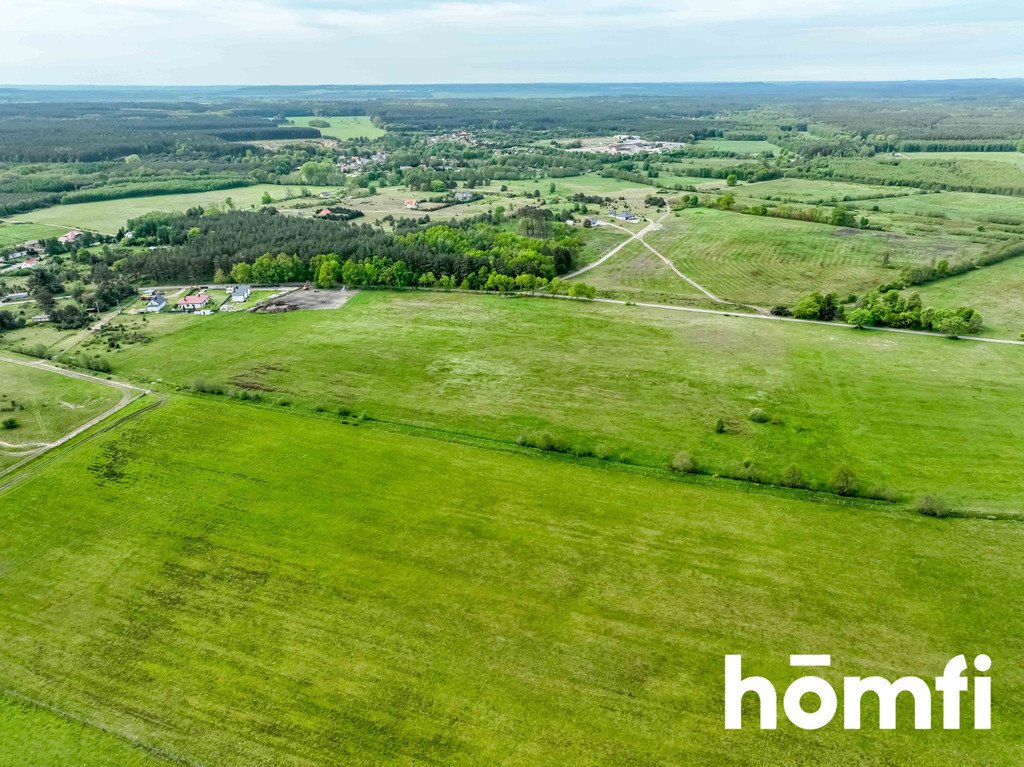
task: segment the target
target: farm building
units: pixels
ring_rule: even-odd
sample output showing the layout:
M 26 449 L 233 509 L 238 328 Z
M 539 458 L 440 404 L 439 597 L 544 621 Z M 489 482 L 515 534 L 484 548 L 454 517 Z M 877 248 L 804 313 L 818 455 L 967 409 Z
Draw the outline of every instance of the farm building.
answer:
M 185 311 L 194 312 L 202 310 L 208 305 L 210 300 L 209 296 L 203 293 L 192 295 L 184 297 L 177 302 L 177 306 Z
M 250 297 L 252 290 L 250 285 L 239 285 L 230 292 L 230 300 L 233 302 L 240 303 L 246 301 Z
M 329 191 L 323 191 L 318 194 L 318 198 L 321 199 L 327 199 L 331 198 L 333 193 Z
M 30 295 L 26 292 L 14 292 L 16 293 L 11 293 L 1 299 L 0 298 L 0 303 L 17 301 L 27 299 Z
M 58 242 L 65 245 L 71 244 L 83 236 L 85 233 L 80 230 L 74 229 L 59 237 Z
M 414 199 L 407 199 L 404 203 L 404 208 L 414 210 L 418 208 L 418 201 Z
M 467 202 L 473 200 L 475 196 L 474 192 L 466 191 L 459 191 L 454 194 L 454 200 L 458 202 Z

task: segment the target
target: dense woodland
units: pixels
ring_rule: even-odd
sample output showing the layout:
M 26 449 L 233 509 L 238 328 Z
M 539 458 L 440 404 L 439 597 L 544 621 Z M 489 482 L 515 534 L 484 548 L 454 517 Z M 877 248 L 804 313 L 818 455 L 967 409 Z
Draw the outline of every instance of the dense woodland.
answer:
M 209 215 L 199 207 L 181 216 L 156 213 L 128 222 L 140 242 L 168 247 L 130 255 L 117 266 L 129 280 L 162 283 L 211 281 L 216 279 L 271 284 L 311 280 L 324 287 L 337 284 L 405 286 L 422 285 L 479 289 L 513 289 L 515 280 L 525 274 L 537 279 L 520 279 L 519 286 L 535 287 L 538 279 L 548 282 L 570 270 L 581 247 L 562 224 L 552 222 L 550 212 L 525 208 L 512 223 L 489 215 L 446 225 L 425 226 L 401 235 L 364 224 L 280 216 L 272 208 L 259 212 L 232 212 Z M 525 236 L 516 232 L 517 227 L 543 236 Z

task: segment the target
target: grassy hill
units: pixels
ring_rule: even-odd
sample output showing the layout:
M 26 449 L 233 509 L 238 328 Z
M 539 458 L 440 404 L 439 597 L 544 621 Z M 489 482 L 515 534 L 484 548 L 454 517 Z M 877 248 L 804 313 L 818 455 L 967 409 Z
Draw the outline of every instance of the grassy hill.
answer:
M 4 753 L 17 763 L 134 764 L 113 739 L 89 745 L 106 731 L 188 764 L 362 765 L 391 764 L 531 765 L 746 764 L 1011 764 L 1024 760 L 1024 730 L 1015 709 L 1024 681 L 1018 665 L 1024 601 L 1011 585 L 1021 579 L 1019 526 L 840 507 L 696 486 L 410 436 L 212 399 L 172 398 L 170 403 L 72 450 L 5 494 L 0 540 L 5 577 L 0 580 L 0 686 L 65 711 L 56 734 L 87 722 L 91 736 L 52 738 L 32 749 L 26 721 L 46 715 L 0 705 L 0 732 L 13 729 L 18 738 Z M 840 729 L 725 732 L 722 723 L 722 665 L 725 652 L 743 653 L 747 668 L 785 685 L 796 675 L 787 666 L 790 652 L 831 652 L 833 684 L 844 674 L 933 677 L 954 653 L 991 653 L 995 683 L 992 732 L 879 731 L 873 714 L 861 733 Z

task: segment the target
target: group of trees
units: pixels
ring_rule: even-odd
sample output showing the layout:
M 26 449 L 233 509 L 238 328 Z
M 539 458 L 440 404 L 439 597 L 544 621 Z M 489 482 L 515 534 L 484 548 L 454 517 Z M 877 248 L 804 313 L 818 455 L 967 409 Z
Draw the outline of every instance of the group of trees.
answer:
M 847 322 L 858 327 L 875 326 L 916 329 L 943 333 L 951 337 L 976 333 L 982 328 L 983 320 L 979 312 L 971 307 L 961 307 L 953 309 L 942 309 L 931 307 L 923 307 L 919 293 L 905 296 L 895 290 L 883 292 L 876 290 L 868 293 L 846 317 Z
M 271 212 L 230 212 L 208 217 L 198 208 L 183 215 L 149 214 L 128 224 L 154 242 L 172 247 L 132 254 L 121 262 L 120 269 L 130 281 L 193 282 L 215 279 L 266 284 L 312 280 L 329 285 L 341 279 L 350 284 L 414 285 L 424 275 L 452 278 L 456 287 L 466 283 L 470 289 L 482 288 L 492 273 L 517 278 L 524 273 L 548 280 L 570 271 L 581 246 L 580 241 L 546 209 L 528 208 L 517 214 L 521 233 L 514 232 L 502 219 L 490 214 L 453 223 L 389 232 L 368 225 L 275 215 Z M 351 279 L 346 279 L 341 270 L 350 261 Z M 324 263 L 325 254 L 332 254 L 337 267 Z

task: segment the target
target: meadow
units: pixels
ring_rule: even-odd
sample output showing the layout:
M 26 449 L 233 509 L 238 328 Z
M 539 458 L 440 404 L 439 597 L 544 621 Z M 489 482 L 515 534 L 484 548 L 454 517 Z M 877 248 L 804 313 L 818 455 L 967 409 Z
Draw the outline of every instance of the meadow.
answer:
M 0 360 L 0 422 L 12 418 L 18 423 L 16 428 L 0 430 L 0 468 L 16 459 L 14 454 L 55 440 L 115 405 L 121 398 L 120 392 L 113 388 L 89 381 L 66 377 L 52 372 Z
M 865 200 L 887 196 L 904 195 L 908 196 L 918 194 L 917 190 L 845 182 L 795 178 L 781 178 L 768 181 L 747 184 L 737 188 L 733 193 L 738 197 L 751 197 L 757 199 L 805 204 L 840 204 L 846 201 Z
M 680 278 L 665 264 L 639 242 L 632 242 L 601 265 L 575 279 L 597 288 L 601 296 L 624 300 L 638 300 L 661 303 L 705 304 L 705 296 Z
M 970 153 L 970 157 L 941 158 L 934 153 L 926 153 L 925 157 L 903 158 L 881 155 L 873 157 L 830 157 L 827 161 L 828 174 L 835 178 L 872 184 L 905 186 L 1003 194 L 1024 195 L 1024 165 L 992 159 L 993 153 Z
M 710 149 L 722 152 L 730 152 L 739 155 L 754 156 L 768 152 L 775 153 L 780 152 L 780 147 L 768 141 L 735 140 L 712 138 L 710 139 L 703 139 L 695 143 L 694 147 Z
M 372 140 L 384 136 L 387 132 L 373 124 L 369 116 L 330 116 L 326 117 L 304 116 L 287 118 L 295 125 L 302 127 L 311 127 L 309 124 L 310 120 L 325 120 L 330 123 L 330 127 L 311 126 L 317 128 L 324 137 L 345 140 L 364 138 Z
M 881 211 L 953 219 L 963 219 L 981 222 L 998 222 L 1003 221 L 1024 223 L 1024 198 L 1009 196 L 964 192 L 941 192 L 929 194 L 917 194 L 905 197 L 872 201 Z
M 189 388 L 196 382 L 259 395 L 265 403 L 334 413 L 341 409 L 374 418 L 503 441 L 548 434 L 558 441 L 659 468 L 683 450 L 708 472 L 779 482 L 790 465 L 822 488 L 836 469 L 850 468 L 862 489 L 888 488 L 907 503 L 926 493 L 939 496 L 959 509 L 983 513 L 1021 513 L 1016 456 L 1005 447 L 1024 441 L 1024 418 L 1018 406 L 1024 363 L 1020 348 L 855 330 L 848 326 L 823 327 L 631 307 L 550 300 L 416 292 L 367 292 L 354 297 L 342 310 L 263 315 L 242 313 L 204 317 L 161 316 L 119 319 L 127 327 L 145 330 L 153 340 L 106 353 L 116 374 L 150 385 Z M 772 422 L 758 425 L 747 418 L 752 408 L 763 407 Z M 963 381 L 971 381 L 969 406 L 964 402 Z M 724 419 L 725 433 L 715 433 L 718 418 Z
M 649 235 L 646 239 L 682 271 L 713 292 L 729 300 L 764 306 L 792 303 L 814 290 L 861 294 L 898 276 L 900 267 L 945 258 L 952 263 L 984 251 L 981 244 L 884 232 L 837 228 L 821 224 L 698 208 L 682 211 L 678 217 L 665 219 L 664 228 Z M 882 265 L 888 255 L 890 267 Z
M 217 205 L 224 207 L 229 198 L 238 209 L 260 206 L 264 194 L 268 193 L 275 201 L 298 195 L 301 189 L 307 189 L 313 196 L 322 191 L 335 191 L 335 187 L 298 186 L 287 186 L 268 184 L 259 184 L 244 187 L 208 192 L 148 196 L 62 205 L 33 211 L 10 218 L 10 222 L 29 222 L 51 226 L 74 227 L 111 234 L 117 232 L 130 219 L 154 210 L 173 212 L 183 212 L 191 207 Z
M 982 313 L 985 323 L 980 335 L 985 335 L 1019 340 L 1024 332 L 1024 258 L 1019 257 L 943 280 L 915 287 L 906 292 L 919 292 L 925 304 L 946 308 L 972 306 Z
M 411 436 L 222 401 L 172 397 L 169 403 L 71 450 L 4 494 L 5 522 L 0 531 L 6 577 L 0 580 L 0 686 L 66 712 L 59 722 L 42 710 L 0 701 L 0 729 L 16 736 L 4 754 L 17 763 L 143 765 L 149 752 L 186 765 L 420 765 L 859 764 L 980 765 L 1019 763 L 1024 757 L 1024 729 L 1014 703 L 1024 691 L 1024 675 L 1012 661 L 1022 650 L 1024 599 L 1011 585 L 1024 575 L 1017 551 L 1024 538 L 1019 526 L 821 504 L 697 486 Z M 742 653 L 745 673 L 767 675 L 782 689 L 800 672 L 788 667 L 788 653 L 832 652 L 833 668 L 823 674 L 839 687 L 842 675 L 932 676 L 956 653 L 991 653 L 997 682 L 991 731 L 879 731 L 867 700 L 864 731 L 845 732 L 838 721 L 812 734 L 782 722 L 779 730 L 728 732 L 722 726 L 722 666 L 725 653 Z M 54 737 L 33 745 L 36 726 Z M 901 695 L 900 722 L 912 713 Z M 152 751 L 126 753 L 129 742 Z
M 44 225 L 26 224 L 10 224 L 0 221 L 0 251 L 30 240 L 58 237 L 64 234 L 68 231 L 66 227 L 57 227 Z

